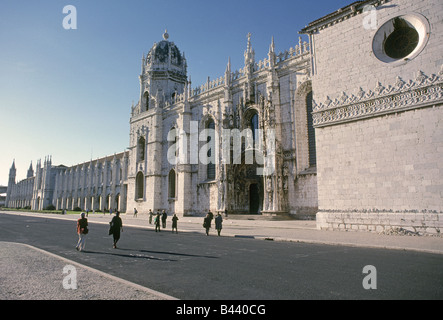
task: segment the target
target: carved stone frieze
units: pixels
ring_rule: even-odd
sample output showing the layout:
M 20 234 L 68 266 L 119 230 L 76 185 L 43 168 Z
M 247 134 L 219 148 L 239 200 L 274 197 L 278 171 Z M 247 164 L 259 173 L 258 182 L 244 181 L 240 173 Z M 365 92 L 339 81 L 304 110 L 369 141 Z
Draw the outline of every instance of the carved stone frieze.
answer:
M 404 81 L 398 76 L 394 84 L 386 86 L 379 82 L 373 90 L 364 91 L 361 86 L 356 94 L 350 94 L 343 92 L 333 102 L 328 95 L 324 103 L 318 104 L 313 100 L 313 123 L 315 127 L 321 127 L 385 114 L 423 107 L 438 103 L 443 103 L 443 66 L 437 75 L 426 76 L 422 71 L 418 71 L 414 80 Z

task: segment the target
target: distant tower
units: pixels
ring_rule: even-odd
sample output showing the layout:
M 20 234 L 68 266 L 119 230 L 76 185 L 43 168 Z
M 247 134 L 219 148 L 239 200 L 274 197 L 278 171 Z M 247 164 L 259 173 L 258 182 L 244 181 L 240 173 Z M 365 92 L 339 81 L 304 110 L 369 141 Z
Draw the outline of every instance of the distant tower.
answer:
M 31 163 L 27 173 L 27 177 L 28 179 L 34 176 L 34 172 L 32 164 L 32 161 Z
M 7 207 L 9 207 L 9 203 L 11 194 L 13 191 L 13 187 L 15 186 L 16 178 L 16 173 L 15 160 L 13 160 L 13 163 L 10 169 L 9 173 L 9 177 L 7 193 L 5 205 Z

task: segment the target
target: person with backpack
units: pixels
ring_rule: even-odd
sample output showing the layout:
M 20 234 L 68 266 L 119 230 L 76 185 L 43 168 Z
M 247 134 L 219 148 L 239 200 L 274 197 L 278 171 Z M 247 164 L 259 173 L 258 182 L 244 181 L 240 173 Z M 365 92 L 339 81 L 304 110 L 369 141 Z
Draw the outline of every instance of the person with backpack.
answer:
M 76 248 L 77 251 L 83 251 L 85 247 L 86 235 L 88 232 L 88 222 L 86 218 L 85 217 L 85 213 L 83 212 L 81 213 L 81 217 L 77 222 L 77 234 L 79 235 L 79 239 Z

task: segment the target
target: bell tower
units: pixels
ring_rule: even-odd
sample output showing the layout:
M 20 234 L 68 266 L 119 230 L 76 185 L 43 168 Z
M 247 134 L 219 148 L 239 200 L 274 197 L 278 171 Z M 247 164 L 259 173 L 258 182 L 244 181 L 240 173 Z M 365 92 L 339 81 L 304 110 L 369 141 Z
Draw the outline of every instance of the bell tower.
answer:
M 154 44 L 146 56 L 142 55 L 141 73 L 139 77 L 140 83 L 140 92 L 139 103 L 132 107 L 132 114 L 130 122 L 130 132 L 127 205 L 128 210 L 135 208 L 140 212 L 151 210 L 167 209 L 161 195 L 165 182 L 162 178 L 162 171 L 164 148 L 165 135 L 172 128 L 164 126 L 164 111 L 175 104 L 183 97 L 188 84 L 187 77 L 187 63 L 185 57 L 174 43 L 169 40 L 169 35 L 166 30 L 161 41 Z
M 167 103 L 174 104 L 175 99 L 178 95 L 183 93 L 187 80 L 187 64 L 185 56 L 180 51 L 174 43 L 169 41 L 169 35 L 166 29 L 162 41 L 155 43 L 147 55 L 142 57 L 142 63 L 140 79 L 140 108 L 139 112 L 144 112 L 155 107 L 163 107 Z

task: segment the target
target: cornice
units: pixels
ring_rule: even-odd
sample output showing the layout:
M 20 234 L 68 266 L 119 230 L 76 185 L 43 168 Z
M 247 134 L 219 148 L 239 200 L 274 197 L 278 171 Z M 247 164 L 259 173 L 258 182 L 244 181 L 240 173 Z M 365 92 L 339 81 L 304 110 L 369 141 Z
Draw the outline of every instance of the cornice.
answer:
M 345 7 L 341 8 L 336 11 L 325 16 L 312 22 L 300 31 L 298 32 L 301 34 L 312 34 L 348 19 L 353 17 L 362 13 L 365 6 L 371 6 L 377 7 L 386 3 L 391 0 L 367 0 L 365 1 L 357 1 Z

